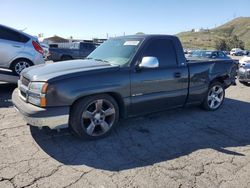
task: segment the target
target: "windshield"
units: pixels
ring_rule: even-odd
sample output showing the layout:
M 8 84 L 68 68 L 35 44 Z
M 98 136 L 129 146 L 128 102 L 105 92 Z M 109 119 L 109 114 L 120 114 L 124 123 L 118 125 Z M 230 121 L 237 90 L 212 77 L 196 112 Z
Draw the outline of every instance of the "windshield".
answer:
M 210 51 L 195 51 L 192 53 L 192 57 L 208 58 L 210 58 L 212 54 L 212 52 Z
M 129 62 L 129 61 L 133 56 L 138 48 L 140 44 L 142 39 L 120 38 L 116 38 L 114 39 L 110 39 L 105 42 L 101 45 L 95 50 L 86 58 L 91 59 L 93 59 L 105 61 L 109 62 L 111 64 L 119 65 L 123 65 Z

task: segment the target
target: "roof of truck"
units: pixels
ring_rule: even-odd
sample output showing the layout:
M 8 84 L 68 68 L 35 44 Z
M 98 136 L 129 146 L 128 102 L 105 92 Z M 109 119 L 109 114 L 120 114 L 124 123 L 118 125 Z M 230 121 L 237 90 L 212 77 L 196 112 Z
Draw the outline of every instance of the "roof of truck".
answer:
M 175 36 L 171 35 L 157 34 L 144 34 L 142 35 L 131 35 L 116 37 L 117 38 L 159 38 L 157 37 L 161 38 L 159 37 L 174 38 L 178 38 Z

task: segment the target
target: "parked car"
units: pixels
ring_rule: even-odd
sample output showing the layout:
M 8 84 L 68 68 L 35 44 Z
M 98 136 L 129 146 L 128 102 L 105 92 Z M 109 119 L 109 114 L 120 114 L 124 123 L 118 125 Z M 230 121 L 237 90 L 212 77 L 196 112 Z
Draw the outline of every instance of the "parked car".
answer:
M 246 64 L 250 64 L 250 53 L 249 55 L 242 57 L 239 61 L 239 65 L 241 66 L 245 66 Z
M 79 136 L 84 138 L 93 139 L 102 137 L 108 134 L 118 123 L 120 117 L 124 118 L 194 104 L 201 105 L 205 110 L 214 111 L 222 106 L 225 96 L 225 89 L 235 83 L 237 65 L 231 60 L 203 61 L 198 62 L 186 61 L 181 43 L 177 37 L 164 35 L 136 35 L 109 39 L 94 51 L 84 60 L 72 60 L 70 63 L 66 61 L 50 64 L 24 70 L 20 79 L 18 88 L 13 92 L 12 99 L 15 106 L 24 117 L 29 125 L 41 127 L 47 126 L 53 129 L 68 125 L 72 131 Z
M 58 61 L 62 61 L 76 59 L 82 59 L 86 57 L 94 50 L 95 50 L 98 45 L 94 43 L 88 42 L 79 42 L 76 48 L 69 49 L 65 48 L 50 48 L 49 50 L 49 54 L 48 58 L 49 60 Z
M 22 70 L 33 65 L 41 64 L 44 63 L 43 54 L 43 50 L 38 41 L 37 38 L 36 38 L 25 33 L 2 25 L 0 25 L 0 67 L 2 68 L 11 69 L 16 75 L 20 74 Z
M 233 56 L 242 56 L 243 54 L 243 50 L 239 48 L 234 48 L 230 51 L 230 55 Z
M 239 68 L 238 75 L 238 76 L 240 83 L 244 84 L 245 85 L 249 84 L 250 82 L 250 64 L 247 64 Z
M 243 51 L 242 52 L 243 56 L 249 55 L 249 51 L 245 50 Z
M 191 55 L 186 58 L 190 59 L 194 59 L 193 60 L 202 58 L 213 59 L 223 59 L 227 60 L 228 59 L 232 59 L 226 55 L 223 51 L 210 51 L 200 50 L 196 50 L 198 51 L 194 51 Z

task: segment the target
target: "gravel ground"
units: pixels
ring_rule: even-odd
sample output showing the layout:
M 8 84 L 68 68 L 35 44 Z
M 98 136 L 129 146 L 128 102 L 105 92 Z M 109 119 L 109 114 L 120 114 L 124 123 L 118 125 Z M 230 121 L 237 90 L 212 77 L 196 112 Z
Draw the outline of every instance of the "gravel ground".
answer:
M 250 187 L 250 87 L 239 84 L 228 89 L 224 106 L 217 112 L 206 112 L 197 107 L 185 108 L 122 121 L 113 134 L 106 138 L 96 141 L 82 141 L 72 136 L 66 129 L 59 132 L 46 129 L 40 130 L 36 128 L 27 126 L 20 116 L 14 109 L 10 100 L 11 93 L 16 86 L 7 84 L 0 84 L 0 188 L 15 187 L 96 187 L 104 188 L 121 187 L 205 187 L 226 187 Z

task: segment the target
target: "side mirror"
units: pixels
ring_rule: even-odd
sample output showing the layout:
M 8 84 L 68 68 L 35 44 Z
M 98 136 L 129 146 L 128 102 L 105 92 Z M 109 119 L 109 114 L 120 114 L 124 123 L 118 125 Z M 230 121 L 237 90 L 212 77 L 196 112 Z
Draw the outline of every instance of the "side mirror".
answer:
M 139 65 L 140 68 L 158 68 L 159 66 L 159 62 L 157 58 L 155 57 L 143 57 L 141 63 Z

